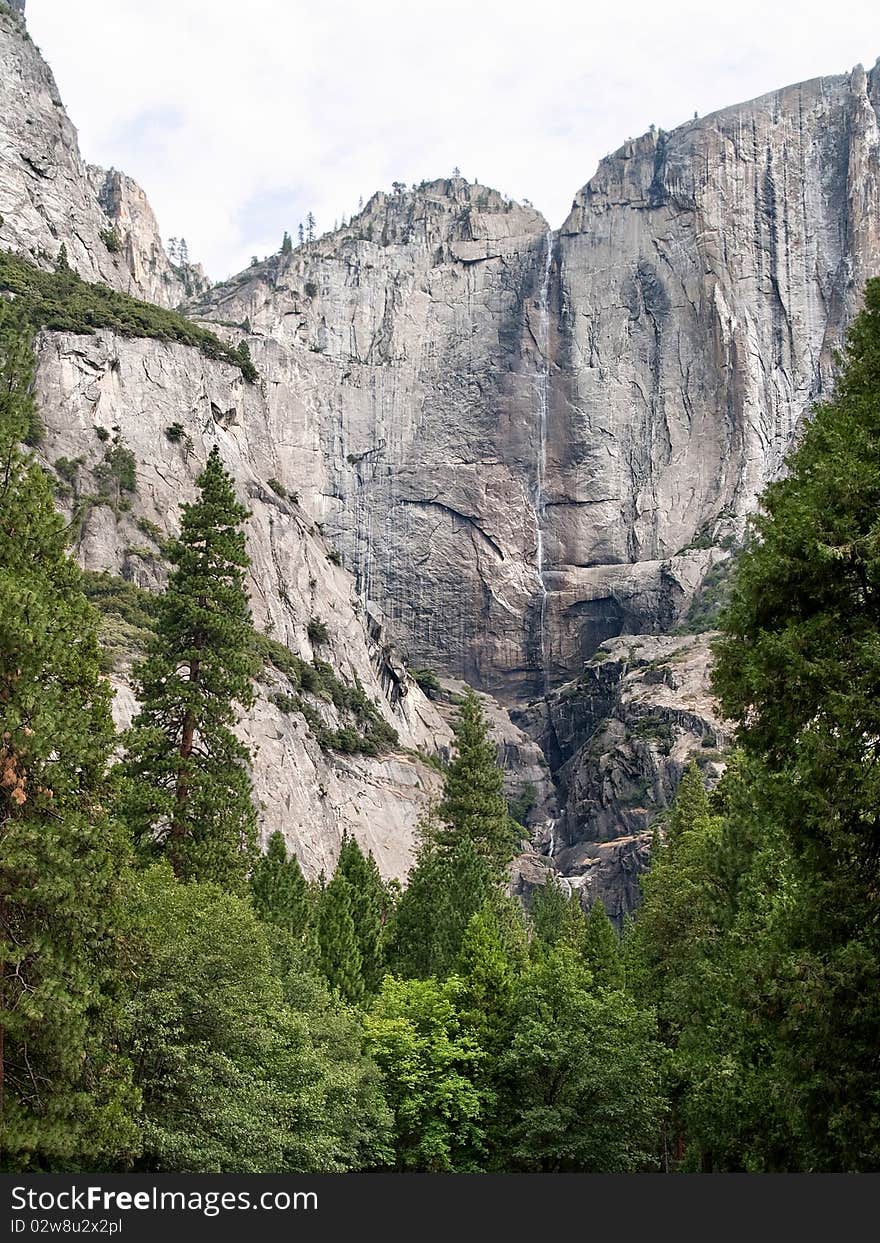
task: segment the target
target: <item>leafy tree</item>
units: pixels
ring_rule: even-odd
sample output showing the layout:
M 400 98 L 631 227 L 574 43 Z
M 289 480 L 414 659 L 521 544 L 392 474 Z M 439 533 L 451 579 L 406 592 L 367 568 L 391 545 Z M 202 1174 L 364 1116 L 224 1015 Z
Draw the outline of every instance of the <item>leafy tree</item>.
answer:
M 269 838 L 266 851 L 255 863 L 249 880 L 252 904 L 260 919 L 278 926 L 297 939 L 302 937 L 310 916 L 310 900 L 308 888 L 296 855 L 291 853 L 289 857 L 283 834 L 277 830 Z
M 365 856 L 355 838 L 346 835 L 343 839 L 336 871 L 349 881 L 352 916 L 361 962 L 361 969 L 365 988 L 368 993 L 375 992 L 381 981 L 385 966 L 384 926 L 389 913 L 390 898 L 372 854 Z
M 449 845 L 463 837 L 469 837 L 500 871 L 515 853 L 519 832 L 509 815 L 503 788 L 503 775 L 498 765 L 495 745 L 489 740 L 486 724 L 478 697 L 469 688 L 458 713 L 454 727 L 456 755 L 445 772 L 443 799 L 438 809 L 438 816 L 445 826 L 438 835 L 439 842 Z
M 601 899 L 596 899 L 593 903 L 586 921 L 586 927 L 583 945 L 584 958 L 596 986 L 605 989 L 618 989 L 623 988 L 625 980 L 620 942 Z
M 660 1052 L 653 1015 L 620 992 L 594 996 L 590 974 L 572 948 L 563 944 L 536 959 L 519 981 L 512 1005 L 512 1040 L 498 1061 L 498 1102 L 492 1122 L 492 1164 L 495 1169 L 553 1172 L 632 1172 L 653 1167 L 663 1105 L 660 1075 Z
M 354 899 L 352 887 L 345 875 L 338 870 L 329 884 L 324 887 L 319 900 L 317 923 L 317 934 L 322 972 L 330 985 L 347 1002 L 359 1002 L 364 995 L 363 964 L 353 915 Z
M 256 850 L 255 816 L 248 765 L 249 753 L 233 732 L 240 710 L 252 705 L 255 664 L 244 575 L 248 562 L 242 525 L 248 512 L 239 504 L 215 446 L 198 481 L 198 501 L 182 506 L 181 537 L 168 543 L 168 558 L 173 568 L 165 593 L 159 600 L 156 628 L 144 662 L 136 669 L 136 687 L 142 706 L 126 738 L 123 808 L 142 851 L 165 854 L 179 877 L 214 881 L 241 893 Z
M 462 1032 L 457 1007 L 461 984 L 457 979 L 402 980 L 388 974 L 365 1020 L 368 1049 L 384 1073 L 386 1097 L 393 1113 L 397 1169 L 433 1172 L 460 1172 L 478 1169 L 483 1145 L 483 1098 L 473 1080 L 484 1054 L 470 1036 Z
M 67 555 L 64 527 L 53 506 L 51 483 L 19 445 L 33 425 L 31 328 L 20 308 L 0 300 L 0 838 L 0 1163 L 18 1169 L 123 1158 L 135 1145 L 131 1116 L 135 1103 L 127 1066 L 118 1055 L 111 1036 L 116 975 L 115 905 L 127 858 L 125 839 L 108 815 L 107 765 L 114 739 L 107 686 L 100 677 L 97 618 L 83 595 L 81 573 Z
M 126 1010 L 126 1039 L 143 1096 L 141 1169 L 164 1171 L 253 1173 L 342 1170 L 381 1159 L 386 1150 L 387 1118 L 374 1071 L 366 1063 L 352 1027 L 336 1026 L 352 1059 L 347 1080 L 365 1113 L 354 1121 L 339 1106 L 346 1075 L 328 1044 L 335 1020 L 328 998 L 300 993 L 292 1005 L 285 997 L 263 928 L 246 902 L 212 884 L 176 882 L 166 864 L 139 874 L 128 895 L 129 956 L 132 987 Z

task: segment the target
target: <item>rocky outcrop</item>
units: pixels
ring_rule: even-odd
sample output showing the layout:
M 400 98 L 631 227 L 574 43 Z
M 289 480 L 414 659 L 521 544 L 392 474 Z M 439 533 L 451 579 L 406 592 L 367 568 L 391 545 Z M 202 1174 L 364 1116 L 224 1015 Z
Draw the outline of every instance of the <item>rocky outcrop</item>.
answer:
M 669 805 L 686 766 L 695 761 L 710 785 L 723 773 L 723 753 L 730 740 L 730 727 L 721 717 L 709 687 L 710 635 L 659 637 L 620 637 L 603 643 L 578 680 L 562 686 L 545 699 L 514 715 L 514 722 L 539 743 L 553 769 L 561 813 L 536 840 L 537 849 L 520 859 L 516 872 L 516 888 L 523 893 L 544 882 L 553 869 L 588 905 L 599 897 L 616 923 L 639 902 L 638 877 L 648 864 L 654 824 Z
M 141 188 L 125 175 L 84 166 L 79 153 L 76 132 L 66 114 L 52 74 L 17 17 L 0 7 L 0 247 L 22 253 L 41 266 L 52 266 L 63 243 L 70 263 L 80 275 L 166 306 L 174 306 L 206 284 L 200 269 L 182 270 L 172 266 L 162 247 L 157 225 Z
M 101 334 L 89 337 L 44 332 L 38 342 L 37 398 L 46 428 L 40 454 L 59 482 L 59 499 L 74 527 L 76 552 L 85 569 L 113 571 L 142 587 L 157 588 L 165 578 L 161 541 L 177 529 L 178 505 L 194 496 L 194 480 L 215 442 L 252 514 L 247 525 L 251 569 L 248 584 L 256 627 L 308 661 L 318 657 L 345 685 L 362 687 L 383 718 L 399 732 L 400 746 L 381 756 L 343 755 L 322 746 L 279 672 L 264 675 L 256 708 L 242 730 L 255 752 L 254 776 L 263 835 L 280 828 L 310 875 L 331 868 L 344 830 L 373 850 L 386 875 L 405 876 L 410 862 L 416 825 L 439 791 L 440 775 L 420 757 L 449 750 L 449 727 L 404 670 L 377 615 L 367 616 L 349 574 L 338 565 L 316 526 L 295 500 L 277 493 L 277 461 L 267 426 L 267 407 L 259 387 L 245 383 L 236 368 L 206 359 L 193 349 Z M 134 455 L 137 489 L 119 494 L 99 483 L 108 447 L 116 442 Z M 123 672 L 117 680 L 117 718 L 125 724 L 135 706 Z M 331 705 L 313 698 L 311 708 L 329 729 L 340 723 Z M 312 621 L 323 622 L 327 638 L 313 643 L 308 633 Z
M 250 269 L 194 305 L 193 314 L 241 327 L 265 375 L 283 476 L 327 526 L 367 599 L 378 600 L 415 659 L 489 689 L 509 703 L 570 677 L 603 639 L 621 633 L 662 633 L 676 626 L 719 549 L 736 537 L 763 484 L 775 475 L 810 403 L 829 389 L 835 350 L 857 306 L 865 277 L 880 270 L 880 70 L 816 80 L 627 144 L 603 162 L 556 236 L 537 213 L 459 178 L 429 183 L 393 196 L 377 195 L 348 226 Z

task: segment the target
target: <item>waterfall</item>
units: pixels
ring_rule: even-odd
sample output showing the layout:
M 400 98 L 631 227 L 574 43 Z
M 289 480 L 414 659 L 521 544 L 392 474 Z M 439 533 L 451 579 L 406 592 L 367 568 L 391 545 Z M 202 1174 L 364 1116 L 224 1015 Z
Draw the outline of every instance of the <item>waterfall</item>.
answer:
M 546 655 L 545 623 L 548 594 L 544 574 L 544 534 L 543 527 L 546 505 L 544 490 L 550 369 L 550 331 L 549 292 L 553 244 L 552 230 L 548 230 L 545 237 L 544 267 L 538 302 L 538 331 L 535 337 L 539 355 L 536 373 L 536 385 L 538 432 L 538 450 L 532 506 L 535 518 L 537 539 L 536 556 L 536 573 L 540 595 L 539 632 L 540 663 L 545 693 L 549 690 Z

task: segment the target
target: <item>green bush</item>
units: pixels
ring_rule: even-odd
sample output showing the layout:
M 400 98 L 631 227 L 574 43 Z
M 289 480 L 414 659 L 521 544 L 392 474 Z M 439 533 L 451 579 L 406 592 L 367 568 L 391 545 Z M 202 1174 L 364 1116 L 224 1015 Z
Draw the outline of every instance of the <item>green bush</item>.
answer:
M 35 327 L 74 333 L 92 334 L 99 329 L 106 329 L 128 337 L 143 337 L 195 347 L 206 357 L 228 363 L 238 368 L 247 382 L 255 382 L 258 376 L 244 341 L 237 349 L 221 341 L 214 333 L 192 322 L 177 312 L 146 303 L 101 284 L 85 282 L 66 265 L 66 252 L 59 260 L 58 271 L 46 272 L 7 251 L 0 251 L 0 290 L 12 293 L 23 300 Z
M 312 617 L 308 623 L 307 632 L 309 642 L 314 646 L 322 645 L 328 643 L 330 637 L 328 628 L 326 624 L 323 620 Z
M 280 481 L 273 477 L 267 480 L 267 484 L 270 489 L 283 499 L 287 499 L 287 492 L 284 486 Z
M 110 253 L 118 253 L 121 249 L 121 241 L 115 226 L 111 226 L 100 231 L 100 236 L 106 247 Z
M 431 700 L 441 693 L 442 688 L 436 673 L 433 669 L 427 668 L 409 669 L 410 675 L 419 687 Z
M 166 438 L 172 443 L 176 444 L 182 441 L 186 433 L 182 423 L 175 422 L 165 429 Z

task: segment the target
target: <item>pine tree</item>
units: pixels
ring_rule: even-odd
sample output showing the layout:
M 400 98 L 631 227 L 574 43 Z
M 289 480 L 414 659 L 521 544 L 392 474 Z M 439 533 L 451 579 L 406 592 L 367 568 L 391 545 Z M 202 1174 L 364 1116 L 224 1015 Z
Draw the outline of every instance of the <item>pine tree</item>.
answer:
M 683 833 L 710 816 L 710 808 L 708 798 L 702 778 L 696 764 L 691 762 L 685 770 L 677 789 L 674 804 L 668 822 L 666 837 L 670 846 L 678 841 Z
M 358 1003 L 364 995 L 362 963 L 354 921 L 352 888 L 345 876 L 338 871 L 321 893 L 318 909 L 317 930 L 321 969 L 329 984 L 346 1002 Z
M 135 1148 L 129 1071 L 116 1054 L 110 1028 L 116 965 L 114 909 L 127 858 L 125 838 L 108 817 L 107 764 L 114 741 L 108 687 L 100 675 L 96 616 L 84 597 L 80 572 L 67 555 L 63 522 L 54 510 L 50 480 L 19 447 L 33 421 L 31 327 L 16 305 L 0 300 L 0 841 L 0 1164 L 16 1169 L 124 1156 Z
M 305 241 L 304 227 L 302 222 L 300 222 L 298 228 L 298 243 L 301 247 Z
M 306 234 L 308 242 L 313 242 L 315 238 L 316 221 L 313 213 L 309 210 L 306 220 Z
M 544 885 L 536 890 L 532 901 L 531 920 L 534 932 L 533 954 L 539 954 L 563 943 L 579 954 L 583 954 L 586 930 L 586 925 L 579 897 L 566 889 L 555 872 L 550 872 Z
M 292 244 L 292 240 L 288 232 L 285 230 L 282 241 L 281 252 L 282 255 L 288 255 L 291 253 L 293 248 Z
M 243 578 L 248 561 L 242 524 L 249 514 L 236 500 L 233 485 L 215 446 L 198 481 L 198 501 L 182 506 L 181 536 L 170 544 L 168 557 L 173 567 L 165 593 L 159 599 L 156 632 L 143 663 L 136 669 L 136 686 L 142 706 L 127 737 L 123 776 L 123 809 L 142 851 L 165 854 L 179 878 L 215 881 L 232 891 L 242 891 L 256 851 L 255 816 L 249 770 L 249 753 L 232 732 L 240 709 L 252 706 L 254 662 L 249 607 Z
M 495 746 L 489 739 L 486 724 L 478 697 L 469 689 L 459 710 L 454 727 L 456 755 L 444 774 L 444 797 L 438 809 L 438 817 L 445 825 L 438 838 L 442 844 L 449 845 L 463 837 L 469 838 L 500 871 L 514 855 L 519 833 L 510 817 L 503 787 L 503 775 L 498 764 Z
M 274 924 L 298 940 L 303 934 L 309 919 L 310 901 L 307 883 L 295 854 L 288 855 L 283 833 L 276 831 L 269 838 L 266 851 L 256 862 L 250 877 L 251 900 L 256 913 L 263 922 Z
M 498 880 L 485 856 L 479 853 L 470 838 L 462 838 L 449 849 L 439 846 L 433 833 L 428 832 L 421 846 L 393 919 L 390 940 L 389 958 L 396 972 L 413 977 L 447 976 L 454 968 L 469 921 L 498 887 Z
M 622 953 L 619 938 L 612 925 L 601 899 L 596 899 L 591 906 L 587 919 L 583 947 L 584 959 L 592 975 L 594 986 L 606 989 L 621 989 L 624 985 L 624 974 Z
M 365 988 L 368 993 L 375 992 L 380 985 L 385 966 L 385 957 L 383 928 L 389 912 L 389 896 L 372 854 L 365 856 L 356 840 L 346 835 L 343 840 L 337 865 L 337 873 L 343 875 L 349 883 L 353 922 L 361 958 L 361 966 Z

